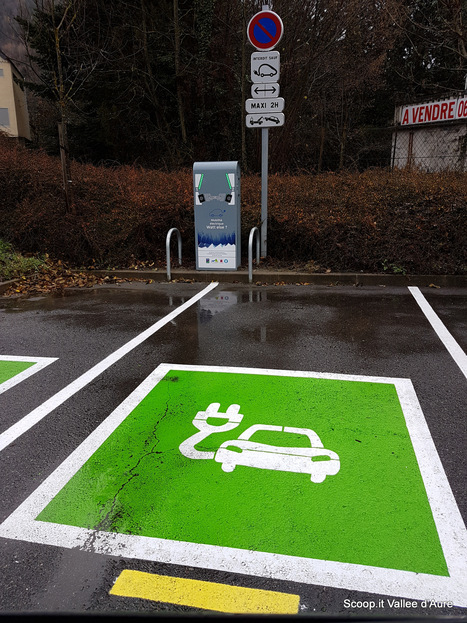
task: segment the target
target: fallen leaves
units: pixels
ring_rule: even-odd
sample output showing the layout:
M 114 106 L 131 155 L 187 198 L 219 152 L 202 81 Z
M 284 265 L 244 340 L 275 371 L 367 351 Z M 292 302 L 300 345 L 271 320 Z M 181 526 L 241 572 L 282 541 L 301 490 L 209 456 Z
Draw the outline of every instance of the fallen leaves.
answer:
M 108 281 L 117 282 L 123 281 L 123 279 L 95 276 L 97 275 L 74 271 L 68 267 L 61 261 L 53 261 L 49 258 L 41 269 L 29 275 L 24 276 L 19 280 L 4 293 L 4 296 L 32 296 L 53 293 L 61 293 L 67 288 L 75 287 L 80 288 L 89 288 L 97 284 L 104 283 Z

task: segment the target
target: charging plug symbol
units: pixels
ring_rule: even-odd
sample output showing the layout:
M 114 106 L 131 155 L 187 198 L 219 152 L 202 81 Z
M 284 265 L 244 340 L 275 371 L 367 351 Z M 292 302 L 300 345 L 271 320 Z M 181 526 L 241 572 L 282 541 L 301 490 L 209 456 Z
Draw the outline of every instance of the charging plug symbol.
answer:
M 236 404 L 231 404 L 225 413 L 219 413 L 220 403 L 211 403 L 205 411 L 199 411 L 194 418 L 192 423 L 199 431 L 184 441 L 179 447 L 180 452 L 186 457 L 192 459 L 213 459 L 215 455 L 215 451 L 198 451 L 194 447 L 213 433 L 223 433 L 234 429 L 240 424 L 244 415 L 239 413 L 240 405 Z M 207 423 L 208 418 L 228 419 L 228 422 L 219 426 Z

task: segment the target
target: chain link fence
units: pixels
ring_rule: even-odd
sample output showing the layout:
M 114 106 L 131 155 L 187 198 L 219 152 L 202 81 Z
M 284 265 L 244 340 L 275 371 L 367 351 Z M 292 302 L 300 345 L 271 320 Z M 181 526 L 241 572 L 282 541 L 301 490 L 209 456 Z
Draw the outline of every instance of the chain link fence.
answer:
M 445 125 L 405 128 L 395 127 L 392 136 L 392 151 L 391 164 L 393 168 L 415 168 L 430 172 L 450 171 L 463 172 L 467 171 L 467 123 L 455 123 L 449 125 Z

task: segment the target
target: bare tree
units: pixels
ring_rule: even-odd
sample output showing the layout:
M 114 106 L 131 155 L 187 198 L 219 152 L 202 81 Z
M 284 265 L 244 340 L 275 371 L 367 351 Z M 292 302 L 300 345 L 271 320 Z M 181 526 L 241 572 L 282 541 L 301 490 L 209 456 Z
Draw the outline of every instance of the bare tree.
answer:
M 36 93 L 55 102 L 59 116 L 58 131 L 66 208 L 67 212 L 76 213 L 73 197 L 68 132 L 68 126 L 73 106 L 78 95 L 86 86 L 100 61 L 101 51 L 86 44 L 86 0 L 34 0 L 30 14 L 23 12 L 16 18 L 21 27 L 23 42 L 26 50 L 29 73 L 34 76 L 34 80 L 28 84 Z
M 392 74 L 392 80 L 395 85 L 405 84 L 410 96 L 438 95 L 449 90 L 458 91 L 464 88 L 467 66 L 467 3 L 463 0 L 406 0 L 403 4 L 403 10 L 393 16 L 399 32 L 398 46 L 390 55 L 389 67 Z

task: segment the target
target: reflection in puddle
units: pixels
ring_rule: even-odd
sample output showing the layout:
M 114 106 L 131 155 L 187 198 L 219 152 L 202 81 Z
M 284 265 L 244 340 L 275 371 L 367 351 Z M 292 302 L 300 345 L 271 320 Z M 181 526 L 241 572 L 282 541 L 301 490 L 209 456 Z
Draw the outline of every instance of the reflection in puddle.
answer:
M 176 302 L 174 302 L 174 297 L 170 295 L 169 295 L 168 299 L 170 308 L 171 307 L 175 306 L 177 307 L 185 303 L 185 297 L 181 297 L 179 300 L 178 297 Z
M 198 303 L 199 313 L 199 320 L 201 324 L 208 322 L 212 319 L 214 315 L 221 312 L 238 303 L 238 293 L 234 292 L 223 292 L 220 294 L 203 297 Z
M 251 302 L 264 302 L 268 300 L 267 294 L 266 290 L 262 289 L 260 290 L 250 290 L 248 294 L 249 296 L 248 301 Z
M 217 314 L 227 311 L 233 306 L 237 304 L 254 303 L 261 303 L 268 300 L 267 293 L 263 290 L 255 290 L 251 289 L 247 292 L 240 292 L 224 291 L 217 294 L 213 294 L 203 297 L 198 303 L 198 327 L 199 339 L 203 335 L 206 339 L 210 339 L 210 332 L 207 334 L 205 330 L 201 330 L 202 325 L 209 323 Z M 255 322 L 255 327 L 250 327 L 252 332 L 251 340 L 267 343 L 267 326 L 259 326 Z M 238 331 L 238 317 L 234 325 L 225 326 L 225 329 L 237 327 Z M 231 317 L 232 322 L 234 317 Z
M 268 298 L 265 290 L 255 290 L 251 289 L 247 292 L 240 292 L 224 291 L 218 294 L 213 294 L 204 297 L 198 302 L 199 318 L 201 323 L 209 322 L 216 314 L 226 310 L 232 306 L 239 303 L 245 303 L 266 302 Z M 265 328 L 264 331 L 264 338 L 260 341 L 265 341 Z

